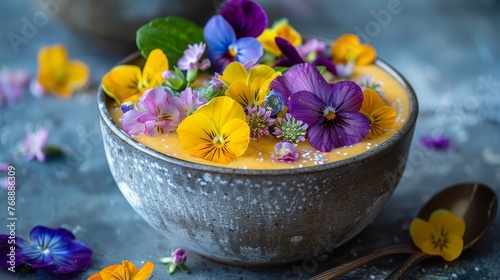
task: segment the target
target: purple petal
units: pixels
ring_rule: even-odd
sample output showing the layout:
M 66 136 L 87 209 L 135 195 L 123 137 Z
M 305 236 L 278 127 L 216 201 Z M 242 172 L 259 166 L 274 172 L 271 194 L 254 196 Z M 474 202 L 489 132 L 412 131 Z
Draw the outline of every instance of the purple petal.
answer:
M 322 100 L 317 96 L 311 92 L 305 91 L 300 91 L 292 95 L 288 105 L 289 114 L 298 120 L 302 121 L 308 125 L 313 125 L 317 123 L 323 119 L 324 110 L 326 106 Z
M 341 81 L 334 84 L 331 93 L 319 98 L 322 98 L 329 105 L 335 108 L 336 112 L 347 111 L 354 111 L 356 112 L 360 110 L 363 100 L 363 94 L 361 88 L 355 83 L 351 81 Z
M 282 60 L 276 63 L 275 66 L 292 66 L 296 64 L 304 63 L 305 62 L 300 55 L 297 50 L 290 42 L 285 39 L 280 37 L 275 37 L 275 41 L 278 47 L 282 52 L 285 57 L 289 59 L 288 60 Z M 286 61 L 287 65 L 283 64 Z
M 420 139 L 420 141 L 423 146 L 429 149 L 446 149 L 450 147 L 452 147 L 450 138 L 446 135 L 441 133 L 437 133 L 439 134 L 423 135 Z
M 270 86 L 271 89 L 281 94 L 287 104 L 291 95 L 300 91 L 308 91 L 316 94 L 320 92 L 323 93 L 330 93 L 333 85 L 326 82 L 326 81 L 318 70 L 314 66 L 309 63 L 304 63 L 291 67 L 285 74 L 274 79 Z
M 128 135 L 133 136 L 143 134 L 145 133 L 145 127 L 144 123 L 139 122 L 138 119 L 143 116 L 147 115 L 149 116 L 150 115 L 145 112 L 137 110 L 130 110 L 123 115 L 120 121 L 121 121 L 122 127 L 123 129 Z
M 263 8 L 258 4 L 249 0 L 230 0 L 221 7 L 220 13 L 229 23 L 233 28 L 236 34 L 237 38 L 248 37 L 258 37 L 264 30 L 268 24 L 267 16 Z
M 236 43 L 237 51 L 237 55 L 235 60 L 243 64 L 250 63 L 254 64 L 259 61 L 260 58 L 264 53 L 262 45 L 259 41 L 254 38 L 247 37 L 239 39 Z
M 92 250 L 89 248 L 82 242 L 78 240 L 72 240 L 69 242 L 61 242 L 61 244 L 54 244 L 50 249 L 50 253 L 53 257 L 53 261 L 52 265 L 43 268 L 43 270 L 49 273 L 58 274 L 65 274 L 79 271 L 83 271 L 87 269 L 90 265 L 92 258 Z
M 140 107 L 146 110 L 150 115 L 154 116 L 158 116 L 162 113 L 163 109 L 168 102 L 168 95 L 162 87 L 158 87 L 146 91 L 140 101 Z
M 35 226 L 30 232 L 30 241 L 34 246 L 38 246 L 44 248 L 48 248 L 60 242 L 66 242 L 75 239 L 74 235 L 70 231 L 66 229 L 62 228 L 53 229 L 41 226 Z
M 334 76 L 338 76 L 338 74 L 337 69 L 332 61 L 324 57 L 317 57 L 312 64 L 315 66 L 324 66 L 326 69 L 328 71 L 334 75 Z
M 48 253 L 43 253 L 41 249 L 37 245 L 33 245 L 24 240 L 16 244 L 20 249 L 20 254 L 25 257 L 25 263 L 30 265 L 31 267 L 36 269 L 39 268 L 43 268 L 49 266 L 53 264 L 54 260 L 52 255 Z
M 18 237 L 12 237 L 9 235 L 0 234 L 0 264 L 6 268 L 12 267 L 16 267 L 26 262 L 26 257 L 20 253 L 20 248 L 15 245 L 23 242 L 28 243 L 22 239 Z M 11 247 L 13 247 L 16 249 L 12 252 Z M 16 255 L 10 259 L 12 254 Z M 15 244 L 12 243 L 15 242 Z

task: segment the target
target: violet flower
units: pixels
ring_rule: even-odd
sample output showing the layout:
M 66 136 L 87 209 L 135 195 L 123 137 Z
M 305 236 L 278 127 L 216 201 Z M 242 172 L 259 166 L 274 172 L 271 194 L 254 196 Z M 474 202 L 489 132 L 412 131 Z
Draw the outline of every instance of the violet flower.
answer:
M 172 98 L 171 103 L 176 107 L 180 114 L 178 120 L 179 123 L 186 117 L 194 113 L 199 107 L 208 102 L 207 98 L 199 98 L 199 92 L 196 90 L 193 91 L 190 87 L 188 87 L 177 96 Z
M 280 49 L 285 57 L 279 60 L 275 64 L 275 66 L 279 66 L 288 67 L 306 62 L 301 56 L 296 48 L 289 42 L 285 39 L 280 37 L 276 37 L 275 41 L 277 45 Z M 313 66 L 323 66 L 331 73 L 337 77 L 337 70 L 333 62 L 328 59 L 324 57 L 317 57 L 312 63 Z
M 63 228 L 52 229 L 41 226 L 36 226 L 30 232 L 29 242 L 19 237 L 15 237 L 15 249 L 16 255 L 14 263 L 10 263 L 8 255 L 11 248 L 6 248 L 0 245 L 0 261 L 4 267 L 16 267 L 22 264 L 28 265 L 35 269 L 40 269 L 46 272 L 54 274 L 66 274 L 86 270 L 90 265 L 92 257 L 92 250 L 86 246 L 83 242 L 76 240 L 74 235 L 69 231 Z M 0 235 L 1 244 L 6 244 L 11 239 L 11 235 L 4 235 Z
M 26 71 L 22 70 L 13 70 L 6 68 L 2 68 L 0 71 L 0 107 L 7 106 L 11 107 L 17 103 L 21 98 L 23 94 L 24 88 L 29 82 L 29 75 Z
M 315 66 L 309 63 L 305 63 L 292 67 L 282 76 L 278 77 L 271 83 L 270 88 L 282 94 L 288 106 L 289 112 L 293 117 L 304 122 L 308 125 L 308 140 L 313 147 L 323 152 L 328 152 L 333 149 L 354 144 L 363 140 L 370 130 L 370 123 L 366 116 L 359 112 L 363 101 L 362 89 L 352 81 L 343 81 L 332 84 L 327 83 Z
M 268 24 L 268 18 L 263 8 L 258 4 L 249 0 L 230 0 L 221 7 L 220 14 L 232 27 L 236 36 L 236 38 L 251 37 L 255 38 L 262 34 Z
M 158 87 L 145 91 L 143 95 L 137 104 L 139 110 L 134 109 L 126 112 L 121 119 L 122 129 L 128 134 L 132 136 L 136 135 L 145 134 L 151 136 L 155 136 L 159 134 L 166 133 L 173 131 L 179 122 L 179 117 L 180 113 L 176 106 L 172 104 L 170 95 L 161 87 Z
M 245 37 L 237 39 L 235 32 L 229 23 L 221 15 L 215 15 L 207 22 L 204 28 L 204 37 L 209 49 L 207 55 L 211 61 L 212 67 L 216 72 L 222 72 L 223 70 L 230 62 L 237 61 L 243 64 L 250 62 L 256 63 L 264 53 L 261 43 L 256 39 L 252 37 Z
M 44 162 L 46 158 L 45 151 L 44 153 L 44 148 L 47 146 L 48 132 L 45 128 L 41 127 L 37 131 L 32 133 L 28 133 L 27 137 L 21 142 L 19 149 L 25 156 L 28 161 L 32 160 L 35 158 L 40 162 Z
M 278 142 L 275 146 L 275 153 L 271 153 L 271 157 L 285 163 L 292 163 L 294 162 L 298 159 L 300 155 L 298 151 L 297 150 L 295 145 L 289 142 Z
M 199 61 L 203 55 L 206 46 L 203 42 L 198 44 L 188 45 L 188 49 L 185 50 L 183 56 L 178 60 L 177 65 L 179 69 L 189 71 L 195 68 L 201 70 L 205 70 L 210 67 L 210 61 L 206 59 L 199 63 Z

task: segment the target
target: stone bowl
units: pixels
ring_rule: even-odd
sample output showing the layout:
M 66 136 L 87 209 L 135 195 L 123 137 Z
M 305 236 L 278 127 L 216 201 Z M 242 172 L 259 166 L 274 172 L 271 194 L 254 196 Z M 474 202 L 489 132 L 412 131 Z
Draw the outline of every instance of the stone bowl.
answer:
M 283 264 L 319 255 L 341 245 L 361 232 L 379 213 L 391 196 L 401 177 L 407 158 L 418 113 L 418 104 L 414 91 L 405 79 L 386 63 L 377 59 L 376 64 L 392 75 L 406 88 L 410 102 L 410 112 L 407 122 L 398 133 L 382 144 L 359 155 L 337 162 L 305 168 L 282 170 L 254 170 L 217 167 L 189 162 L 164 155 L 133 140 L 114 123 L 105 106 L 113 101 L 99 89 L 98 102 L 105 151 L 111 172 L 119 188 L 134 210 L 152 226 L 170 240 L 188 250 L 221 262 L 246 266 L 269 266 Z M 140 64 L 144 61 L 136 54 L 121 63 Z

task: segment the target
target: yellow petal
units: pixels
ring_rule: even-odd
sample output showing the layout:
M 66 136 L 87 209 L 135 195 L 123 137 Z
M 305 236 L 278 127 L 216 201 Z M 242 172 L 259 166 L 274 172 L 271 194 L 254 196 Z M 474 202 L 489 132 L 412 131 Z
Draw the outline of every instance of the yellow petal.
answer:
M 281 23 L 275 26 L 274 29 L 277 37 L 280 37 L 285 39 L 289 42 L 294 46 L 298 46 L 302 44 L 302 38 L 299 32 L 296 31 L 286 20 L 282 20 Z
M 439 246 L 435 246 L 431 238 L 429 238 L 423 242 L 419 248 L 421 249 L 421 251 L 429 255 L 434 255 L 438 256 L 442 255 L 442 251 L 440 250 Z
M 220 77 L 219 75 L 219 80 L 220 80 L 228 86 L 235 82 L 241 82 L 246 83 L 249 74 L 248 72 L 243 66 L 240 62 L 232 62 L 224 69 L 223 73 Z
M 264 84 L 268 79 L 265 78 L 267 77 L 256 77 L 252 82 L 250 85 L 250 96 L 249 96 L 251 100 L 249 105 L 252 106 L 257 105 L 261 105 L 264 101 L 265 97 L 269 91 L 269 88 L 264 86 Z
M 133 280 L 146 280 L 153 272 L 154 268 L 154 264 L 151 262 L 146 262 L 135 277 L 134 276 Z
M 90 72 L 89 68 L 85 63 L 81 61 L 76 60 L 69 63 L 68 71 L 68 75 L 66 83 L 68 87 L 69 87 L 71 91 L 81 89 L 88 85 L 89 80 L 90 76 Z
M 185 118 L 177 128 L 177 132 L 179 140 L 182 145 L 185 149 L 190 150 L 200 145 L 212 144 L 213 139 L 218 133 L 212 121 L 205 114 L 195 113 Z
M 370 88 L 366 88 L 363 92 L 363 97 L 362 108 L 361 106 L 360 112 L 364 114 L 368 117 L 376 110 L 386 105 L 385 103 L 380 96 L 376 91 Z
M 46 91 L 64 96 L 70 94 L 69 90 L 65 86 L 68 74 L 68 69 L 69 61 L 67 51 L 63 45 L 55 45 L 41 48 L 38 54 L 38 67 L 37 80 Z
M 376 58 L 376 51 L 372 46 L 368 45 L 362 45 L 359 39 L 356 35 L 352 34 L 344 34 L 337 39 L 334 43 L 331 48 L 331 54 L 335 63 L 346 64 L 350 61 L 354 59 L 356 65 L 367 65 L 372 63 Z
M 138 274 L 138 270 L 134 263 L 125 260 L 121 262 L 125 268 L 127 275 L 129 276 L 128 279 L 132 279 Z
M 367 65 L 372 64 L 375 60 L 377 55 L 376 54 L 376 50 L 370 45 L 362 45 L 358 50 L 357 54 L 357 58 L 355 62 L 356 65 Z
M 220 134 L 224 137 L 227 149 L 229 151 L 237 157 L 239 157 L 244 154 L 248 147 L 250 140 L 250 129 L 247 123 L 240 119 L 235 118 L 230 120 L 224 125 Z
M 231 84 L 228 88 L 225 93 L 225 96 L 232 98 L 232 99 L 241 104 L 241 106 L 248 106 L 252 104 L 255 99 L 254 94 L 252 94 L 250 87 L 245 84 L 246 83 L 240 82 L 236 82 Z
M 443 250 L 441 256 L 447 261 L 452 261 L 459 257 L 463 250 L 463 241 L 461 237 L 454 235 L 448 237 L 448 241 L 447 245 Z
M 263 33 L 256 40 L 260 41 L 265 51 L 266 51 L 270 53 L 275 56 L 280 56 L 282 53 L 275 41 L 276 33 L 272 30 L 268 28 L 263 31 Z
M 246 120 L 246 117 L 243 108 L 236 101 L 229 97 L 224 96 L 214 98 L 208 103 L 198 109 L 197 112 L 206 115 L 213 123 L 216 130 L 220 132 L 224 124 L 229 120 L 235 118 Z
M 138 66 L 132 65 L 121 65 L 115 67 L 104 76 L 102 80 L 102 86 L 103 90 L 119 104 L 123 103 L 126 99 L 134 95 L 138 94 L 142 94 L 142 91 L 138 89 L 138 84 L 141 78 L 141 70 Z
M 166 56 L 161 49 L 153 49 L 149 54 L 145 64 L 142 72 L 142 76 L 143 80 L 141 82 L 147 83 L 146 89 L 153 88 L 159 86 L 163 81 L 162 73 L 169 69 L 168 60 Z
M 432 240 L 432 236 L 434 235 L 434 229 L 431 224 L 424 220 L 419 218 L 415 218 L 410 225 L 409 231 L 413 241 L 415 245 L 419 248 L 423 250 L 422 248 L 427 241 Z
M 392 107 L 386 106 L 382 106 L 384 107 L 379 108 L 372 113 L 369 117 L 371 124 L 371 128 L 369 136 L 377 136 L 383 134 L 394 125 L 396 118 L 396 111 Z
M 455 215 L 452 212 L 442 209 L 433 212 L 429 218 L 429 222 L 434 228 L 439 229 L 443 229 L 450 235 L 456 235 L 462 237 L 465 231 L 465 221 L 461 218 Z

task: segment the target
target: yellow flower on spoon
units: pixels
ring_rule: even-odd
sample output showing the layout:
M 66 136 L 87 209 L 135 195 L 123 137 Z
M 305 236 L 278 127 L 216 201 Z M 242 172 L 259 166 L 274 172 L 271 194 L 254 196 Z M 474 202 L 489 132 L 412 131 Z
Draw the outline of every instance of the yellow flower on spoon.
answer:
M 442 256 L 446 261 L 451 261 L 459 257 L 463 249 L 463 236 L 465 232 L 465 221 L 461 218 L 446 210 L 441 209 L 433 212 L 430 216 L 428 222 L 420 218 L 415 218 L 410 225 L 410 234 L 415 245 L 426 254 Z
M 141 96 L 145 90 L 151 89 L 160 85 L 165 81 L 161 74 L 165 71 L 169 69 L 167 56 L 160 49 L 156 49 L 151 51 L 146 61 L 143 69 L 135 65 L 120 65 L 115 67 L 102 78 L 102 89 L 119 104 L 126 102 L 131 102 L 135 103 Z

